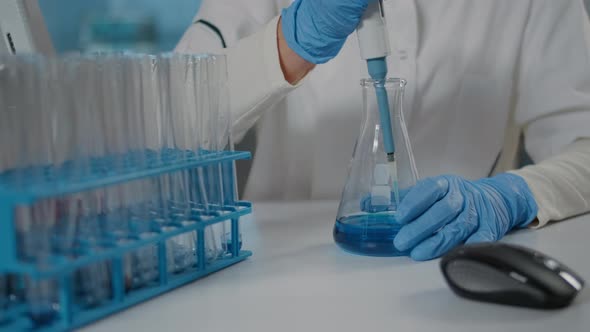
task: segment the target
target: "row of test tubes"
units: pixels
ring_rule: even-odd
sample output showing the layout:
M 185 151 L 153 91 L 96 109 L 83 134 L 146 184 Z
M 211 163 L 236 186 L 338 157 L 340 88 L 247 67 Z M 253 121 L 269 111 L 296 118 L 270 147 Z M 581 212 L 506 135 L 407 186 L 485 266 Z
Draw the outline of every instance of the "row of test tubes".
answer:
M 165 54 L 157 56 L 132 54 L 97 54 L 54 58 L 31 55 L 0 57 L 0 182 L 20 188 L 40 184 L 55 186 L 89 179 L 103 173 L 139 170 L 162 164 L 206 157 L 232 148 L 225 56 Z M 212 165 L 59 197 L 54 197 L 16 208 L 15 215 L 19 259 L 42 266 L 52 266 L 57 257 L 75 258 L 141 239 L 147 239 L 198 221 L 195 215 L 210 215 L 216 207 L 231 204 L 236 195 L 234 186 L 228 193 L 222 165 Z M 0 276 L 0 311 L 16 298 L 22 297 L 28 304 L 32 319 L 40 325 L 53 320 L 58 311 L 57 281 L 25 279 L 22 296 L 12 287 L 8 276 Z M 96 307 L 112 299 L 111 263 L 101 262 L 81 269 L 75 273 L 73 283 L 76 305 L 82 308 Z M 141 248 L 124 258 L 125 287 L 130 291 L 158 282 L 158 249 L 155 245 Z M 197 266 L 196 231 L 174 237 L 167 241 L 168 273 L 179 273 Z M 205 232 L 206 259 L 212 261 L 229 253 L 230 225 L 221 223 L 208 227 Z

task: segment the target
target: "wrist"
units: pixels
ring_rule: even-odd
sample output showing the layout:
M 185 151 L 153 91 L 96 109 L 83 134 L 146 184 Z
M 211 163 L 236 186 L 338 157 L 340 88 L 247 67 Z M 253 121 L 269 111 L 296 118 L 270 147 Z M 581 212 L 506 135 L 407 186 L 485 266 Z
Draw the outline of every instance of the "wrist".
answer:
M 316 65 L 306 60 L 297 54 L 289 45 L 284 35 L 282 22 L 282 18 L 280 18 L 277 25 L 277 44 L 281 68 L 286 81 L 293 85 L 295 85 L 301 81 Z
M 484 183 L 490 185 L 503 199 L 508 209 L 512 223 L 512 228 L 521 228 L 527 226 L 536 219 L 538 212 L 538 207 L 536 201 L 532 192 L 525 180 L 521 177 L 515 174 L 507 173 L 502 173 L 492 178 L 484 179 Z
M 335 57 L 345 42 L 346 38 L 336 40 L 325 35 L 323 31 L 319 30 L 312 21 L 314 20 L 312 11 L 306 6 L 302 6 L 303 1 L 297 1 L 282 11 L 280 29 L 286 43 L 292 52 L 296 54 L 301 58 L 312 64 L 323 64 Z

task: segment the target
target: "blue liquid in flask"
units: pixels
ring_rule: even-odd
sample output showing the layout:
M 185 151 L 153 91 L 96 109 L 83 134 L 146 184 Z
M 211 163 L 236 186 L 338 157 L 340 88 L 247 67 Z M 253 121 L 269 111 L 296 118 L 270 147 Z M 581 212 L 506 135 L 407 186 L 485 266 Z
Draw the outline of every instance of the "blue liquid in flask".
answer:
M 402 252 L 396 249 L 393 242 L 395 237 L 401 228 L 395 221 L 395 216 L 390 214 L 363 214 L 359 215 L 343 217 L 337 220 L 333 232 L 335 242 L 344 250 L 356 254 L 381 257 L 407 256 L 409 252 Z

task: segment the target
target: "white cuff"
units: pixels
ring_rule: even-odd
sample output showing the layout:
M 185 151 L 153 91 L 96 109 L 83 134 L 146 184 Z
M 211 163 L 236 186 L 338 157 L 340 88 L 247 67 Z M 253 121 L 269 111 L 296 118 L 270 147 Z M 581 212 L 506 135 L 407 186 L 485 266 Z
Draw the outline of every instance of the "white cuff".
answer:
M 538 206 L 538 223 L 530 227 L 537 228 L 543 227 L 550 221 L 557 221 L 585 213 L 590 212 L 590 167 L 590 139 L 581 139 L 570 145 L 564 152 L 536 165 L 511 172 L 524 178 L 532 192 Z

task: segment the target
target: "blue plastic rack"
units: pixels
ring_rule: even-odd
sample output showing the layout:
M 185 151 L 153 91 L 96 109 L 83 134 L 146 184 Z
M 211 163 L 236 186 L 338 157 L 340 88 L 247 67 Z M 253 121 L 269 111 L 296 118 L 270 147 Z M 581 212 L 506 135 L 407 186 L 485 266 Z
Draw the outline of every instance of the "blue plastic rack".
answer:
M 233 195 L 235 183 L 234 160 L 251 158 L 248 152 L 202 152 L 197 154 L 189 151 L 166 150 L 162 152 L 146 151 L 132 153 L 112 158 L 98 158 L 93 160 L 87 174 L 77 174 L 73 165 L 66 163 L 57 169 L 49 167 L 11 171 L 0 174 L 0 276 L 9 276 L 22 286 L 24 277 L 40 280 L 52 280 L 58 284 L 59 308 L 57 316 L 47 324 L 36 324 L 29 316 L 29 309 L 23 296 L 14 296 L 0 306 L 0 332 L 11 331 L 68 331 L 95 321 L 242 261 L 251 255 L 250 251 L 241 250 L 239 223 L 240 217 L 252 213 L 251 203 L 236 201 Z M 59 197 L 138 180 L 156 177 L 181 171 L 190 171 L 197 176 L 196 169 L 206 170 L 213 168 L 221 171 L 225 196 L 223 203 L 218 205 L 208 205 L 207 212 L 195 205 L 194 223 L 177 225 L 171 230 L 160 230 L 157 235 L 147 239 L 130 239 L 122 244 L 114 242 L 104 246 L 98 251 L 92 250 L 72 255 L 53 255 L 50 262 L 42 267 L 19 259 L 17 237 L 14 222 L 14 211 L 17 206 L 29 206 L 40 200 Z M 85 308 L 76 305 L 74 301 L 73 277 L 76 270 L 103 262 L 109 262 L 111 295 L 109 300 L 95 307 Z M 128 289 L 125 284 L 123 261 L 125 256 L 147 246 L 157 247 L 158 256 L 158 277 L 155 283 L 136 289 Z M 167 240 L 188 232 L 197 232 L 197 254 L 196 265 L 179 273 L 169 273 L 166 251 Z M 229 253 L 211 262 L 205 258 L 205 229 L 211 225 L 231 221 L 231 239 L 240 239 L 227 244 Z M 215 186 L 207 186 L 208 194 L 217 195 L 208 191 Z M 18 177 L 15 172 L 22 172 Z

